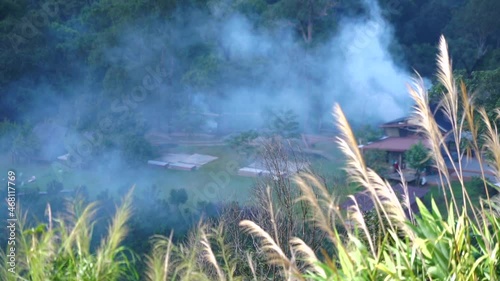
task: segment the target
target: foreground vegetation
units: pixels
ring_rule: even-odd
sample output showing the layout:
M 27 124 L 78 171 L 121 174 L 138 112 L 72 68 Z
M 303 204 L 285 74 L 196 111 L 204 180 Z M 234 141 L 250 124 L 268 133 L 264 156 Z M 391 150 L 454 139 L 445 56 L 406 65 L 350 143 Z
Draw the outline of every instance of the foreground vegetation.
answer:
M 443 139 L 429 109 L 428 97 L 421 80 L 417 79 L 409 90 L 416 104 L 414 114 L 422 133 L 431 141 L 430 155 L 440 175 L 444 202 L 432 201 L 429 207 L 419 202 L 419 214 L 408 212 L 410 202 L 398 198 L 389 184 L 366 166 L 345 116 L 338 105 L 333 110 L 342 135 L 337 142 L 348 159 L 346 168 L 351 180 L 367 190 L 375 204 L 375 211 L 371 217 L 361 212 L 357 204 L 349 211 L 347 218 L 339 209 L 336 195 L 330 193 L 319 179 L 311 174 L 302 173 L 295 180 L 299 189 L 294 193 L 279 183 L 261 190 L 260 199 L 267 212 L 244 214 L 239 209 L 227 210 L 219 220 L 201 222 L 184 243 L 172 243 L 172 237 L 156 236 L 151 238 L 152 249 L 148 256 L 139 257 L 127 250 L 122 244 L 127 232 L 127 222 L 131 216 L 130 193 L 117 210 L 101 243 L 94 250 L 90 247 L 96 204 L 85 206 L 76 203 L 70 204 L 67 216 L 53 217 L 48 205 L 46 222 L 35 228 L 27 227 L 21 218 L 18 225 L 16 274 L 9 272 L 8 256 L 2 251 L 2 265 L 0 275 L 7 280 L 222 280 L 498 280 L 500 275 L 500 199 L 489 192 L 476 209 L 471 201 L 461 172 L 461 157 L 455 169 L 461 186 L 458 190 L 452 183 L 444 159 L 451 156 L 451 151 L 443 145 Z M 452 121 L 455 143 L 462 144 L 462 134 L 467 130 L 473 135 L 468 147 L 476 151 L 478 159 L 488 161 L 498 177 L 500 168 L 500 142 L 496 125 L 488 119 L 489 114 L 482 107 L 476 107 L 464 84 L 457 84 L 453 78 L 446 43 L 442 38 L 438 60 L 439 79 L 446 90 L 442 93 L 441 108 Z M 478 121 L 487 129 L 483 135 L 478 134 Z M 446 207 L 447 215 L 440 213 L 438 204 Z M 458 145 L 454 148 L 459 155 L 463 155 L 462 146 Z M 138 274 L 139 259 L 146 267 Z M 487 188 L 485 175 L 482 188 Z M 500 110 L 496 109 L 495 114 L 500 117 Z

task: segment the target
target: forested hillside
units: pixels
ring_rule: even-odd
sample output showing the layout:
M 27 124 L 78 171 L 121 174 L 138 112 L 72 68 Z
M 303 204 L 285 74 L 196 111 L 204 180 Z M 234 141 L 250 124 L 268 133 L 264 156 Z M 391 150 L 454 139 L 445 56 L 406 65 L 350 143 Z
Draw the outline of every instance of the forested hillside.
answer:
M 16 194 L 0 194 L 16 201 L 16 213 L 1 212 L 0 221 L 18 218 L 13 231 L 2 227 L 0 241 L 0 280 L 76 280 L 134 280 L 373 280 L 384 279 L 427 280 L 499 280 L 500 203 L 497 195 L 500 164 L 500 145 L 497 126 L 500 119 L 500 0 L 0 0 L 0 165 L 2 185 L 16 184 Z M 434 177 L 421 204 L 395 194 L 393 184 L 401 182 L 398 163 L 392 166 L 393 150 L 364 153 L 357 145 L 385 139 L 378 125 L 413 113 L 417 120 L 407 126 L 427 143 L 418 142 L 418 155 L 411 157 L 400 148 L 398 159 L 411 158 L 412 188 L 421 189 L 420 175 Z M 364 191 L 371 207 L 367 212 L 357 205 L 345 207 L 346 198 Z M 450 130 L 442 134 L 431 112 L 439 102 Z M 464 156 L 473 155 L 478 166 L 472 175 L 462 169 Z M 14 234 L 17 248 L 3 250 Z M 0 206 L 6 210 L 13 203 L 2 199 Z M 16 253 L 13 274 L 9 253 Z M 396 177 L 386 182 L 388 170 Z M 408 194 L 407 185 L 397 187 Z
M 341 46 L 333 46 L 329 43 L 338 33 L 343 21 L 373 13 L 366 1 L 296 0 L 202 1 L 11 1 L 1 1 L 0 28 L 1 64 L 0 87 L 2 98 L 0 111 L 3 119 L 20 122 L 36 120 L 64 115 L 78 131 L 97 125 L 96 120 L 109 112 L 110 104 L 117 99 L 116 107 L 131 108 L 137 104 L 133 97 L 141 103 L 154 103 L 162 115 L 147 116 L 147 120 L 159 118 L 176 126 L 174 116 L 188 110 L 221 112 L 216 98 L 230 98 L 239 89 L 270 92 L 269 97 L 277 97 L 284 87 L 300 87 L 301 95 L 311 100 L 307 107 L 321 110 L 305 110 L 315 120 L 323 116 L 314 116 L 314 112 L 328 111 L 322 103 L 329 85 L 319 71 L 323 71 L 316 57 L 328 58 L 334 52 L 342 53 L 345 48 L 359 47 L 359 53 L 365 52 L 370 42 L 348 42 Z M 455 69 L 461 71 L 479 87 L 487 87 L 489 101 L 497 102 L 500 55 L 499 2 L 494 0 L 455 1 L 441 0 L 406 1 L 380 0 L 381 14 L 391 23 L 388 27 L 376 22 L 367 30 L 362 31 L 368 38 L 382 28 L 395 35 L 395 41 L 389 37 L 390 53 L 398 66 L 410 72 L 414 69 L 424 76 L 433 79 L 433 60 L 439 35 L 444 33 L 449 40 Z M 131 92 L 149 72 L 158 72 L 147 93 Z M 144 124 L 130 124 L 125 120 L 119 120 L 140 131 Z M 187 120 L 192 126 L 196 126 L 196 120 Z M 327 52 L 324 48 L 341 47 Z M 341 99 L 342 94 L 336 94 L 334 99 Z M 332 74 L 339 73 L 343 69 L 336 69 Z M 262 84 L 257 87 L 255 81 L 260 80 Z

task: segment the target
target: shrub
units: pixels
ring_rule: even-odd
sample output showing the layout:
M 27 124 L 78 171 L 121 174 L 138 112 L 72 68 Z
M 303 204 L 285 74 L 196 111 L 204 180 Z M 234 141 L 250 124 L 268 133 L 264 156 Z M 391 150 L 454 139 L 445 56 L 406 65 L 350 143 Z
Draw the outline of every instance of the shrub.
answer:
M 50 181 L 52 182 L 47 183 L 47 192 L 52 195 L 52 194 L 56 194 L 63 190 L 63 185 L 61 182 L 54 180 Z
M 186 203 L 188 198 L 188 195 L 185 189 L 181 188 L 182 189 L 172 189 L 170 192 L 169 202 L 173 205 L 177 205 L 175 206 L 181 205 Z
M 374 170 L 378 174 L 384 174 L 388 172 L 389 165 L 388 164 L 386 160 L 386 153 L 385 151 L 377 150 L 368 150 L 364 152 L 364 158 L 367 166 Z
M 123 153 L 124 159 L 129 165 L 134 166 L 145 163 L 153 157 L 155 156 L 155 150 L 151 144 L 142 136 L 130 136 L 125 138 L 123 142 Z

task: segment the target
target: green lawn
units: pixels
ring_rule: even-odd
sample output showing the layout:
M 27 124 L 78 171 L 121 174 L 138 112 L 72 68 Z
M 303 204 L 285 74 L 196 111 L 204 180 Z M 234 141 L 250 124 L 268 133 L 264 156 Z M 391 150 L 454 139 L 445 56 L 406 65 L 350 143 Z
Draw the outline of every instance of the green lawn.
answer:
M 445 202 L 445 197 L 442 188 L 438 186 L 431 186 L 430 190 L 422 200 L 425 205 L 431 207 L 431 200 L 433 197 L 439 210 L 442 214 L 446 214 L 447 210 Z M 479 207 L 480 198 L 482 197 L 485 198 L 485 192 L 483 187 L 478 185 L 471 181 L 469 181 L 464 184 L 467 192 L 470 198 L 472 203 L 475 207 Z M 464 197 L 460 183 L 457 181 L 451 183 L 453 193 L 455 197 L 457 203 L 460 208 L 463 204 Z M 451 193 L 446 186 L 446 196 L 450 202 Z
M 326 153 L 336 157 L 340 159 L 344 159 L 344 156 L 340 151 L 337 143 L 332 141 L 333 142 L 319 142 L 315 144 L 311 147 L 312 149 L 324 151 Z
M 89 169 L 69 169 L 59 164 L 44 164 L 36 163 L 17 165 L 13 165 L 5 160 L 0 161 L 0 168 L 6 174 L 8 170 L 14 168 L 18 175 L 18 184 L 34 175 L 38 179 L 33 183 L 27 184 L 23 187 L 38 187 L 42 190 L 46 190 L 47 183 L 53 180 L 61 181 L 65 189 L 71 189 L 81 185 L 87 186 L 92 200 L 97 194 L 106 189 L 114 196 L 122 196 L 132 185 L 136 185 L 136 192 L 148 191 L 150 186 L 155 185 L 161 190 L 164 196 L 168 198 L 170 190 L 180 188 L 185 188 L 189 196 L 188 203 L 192 204 L 201 201 L 217 202 L 222 201 L 237 201 L 244 204 L 250 199 L 252 186 L 257 182 L 255 178 L 237 176 L 237 170 L 251 161 L 248 157 L 240 154 L 226 146 L 197 147 L 193 146 L 179 146 L 168 150 L 172 153 L 196 153 L 212 155 L 220 158 L 193 172 L 179 171 L 157 168 L 145 165 L 133 169 L 115 168 L 104 163 L 99 167 L 93 167 Z M 332 161 L 316 156 L 310 156 L 313 171 L 324 177 L 331 188 L 336 184 L 336 179 L 343 174 L 342 167 L 343 161 Z M 343 196 L 354 193 L 353 187 L 342 187 L 334 193 Z M 330 148 L 331 153 L 338 153 L 332 144 Z M 9 159 L 3 156 L 2 159 Z
M 32 188 L 38 187 L 42 190 L 46 190 L 47 183 L 53 180 L 61 181 L 65 189 L 71 189 L 80 185 L 86 185 L 92 199 L 103 190 L 108 189 L 112 195 L 121 195 L 134 184 L 137 191 L 148 190 L 150 186 L 155 185 L 161 189 L 167 198 L 170 190 L 176 188 L 185 188 L 189 195 L 189 200 L 204 201 L 235 200 L 243 203 L 248 199 L 254 179 L 242 177 L 235 175 L 239 164 L 232 152 L 223 147 L 206 147 L 192 148 L 180 147 L 172 150 L 172 152 L 193 152 L 210 154 L 220 158 L 193 172 L 161 169 L 145 165 L 133 169 L 113 168 L 104 164 L 100 167 L 94 167 L 87 169 L 68 169 L 61 165 L 55 164 L 43 164 L 37 163 L 13 165 L 5 161 L 0 161 L 0 169 L 6 173 L 11 169 L 16 170 L 18 186 L 32 176 L 36 176 L 36 181 L 25 185 L 19 189 L 28 187 Z

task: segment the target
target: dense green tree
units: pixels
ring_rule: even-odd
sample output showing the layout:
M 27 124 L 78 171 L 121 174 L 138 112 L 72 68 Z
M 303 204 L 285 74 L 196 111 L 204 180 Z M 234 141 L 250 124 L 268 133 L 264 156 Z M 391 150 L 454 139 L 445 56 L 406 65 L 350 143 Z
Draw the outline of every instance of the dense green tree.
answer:
M 478 71 L 473 72 L 470 79 L 469 78 L 466 82 L 469 88 L 469 92 L 473 93 L 475 98 L 475 102 L 479 105 L 485 107 L 486 111 L 490 116 L 491 121 L 496 119 L 494 109 L 500 107 L 500 67 L 494 70 Z
M 231 148 L 235 149 L 239 152 L 244 154 L 247 155 L 251 152 L 253 148 L 251 144 L 251 142 L 257 138 L 258 137 L 258 133 L 253 130 L 249 130 L 251 131 L 246 131 L 236 135 L 230 137 L 227 141 L 227 142 L 231 147 Z
M 364 159 L 367 166 L 379 174 L 382 175 L 386 174 L 389 170 L 389 165 L 387 159 L 387 153 L 386 151 L 378 150 L 367 150 L 363 152 Z
M 13 140 L 10 145 L 9 152 L 13 163 L 25 162 L 29 162 L 36 158 L 40 148 L 40 141 L 34 133 L 33 135 L 32 127 L 26 124 L 27 125 L 20 126 L 16 131 L 15 135 L 8 136 Z
M 279 0 L 272 4 L 267 13 L 267 16 L 272 19 L 279 19 L 284 20 L 295 29 L 305 44 L 311 44 L 315 36 L 314 33 L 319 31 L 318 26 L 320 22 L 325 20 L 330 16 L 332 16 L 331 12 L 338 2 L 334 0 L 308 0 L 304 1 L 298 0 Z
M 14 139 L 14 136 L 17 134 L 19 127 L 17 124 L 6 119 L 1 122 L 0 123 L 0 152 L 4 153 L 9 151 L 12 147 Z
M 294 111 L 289 109 L 290 110 L 282 110 L 275 112 L 270 113 L 271 117 L 269 118 L 269 122 L 268 126 L 272 134 L 281 136 L 285 138 L 293 138 L 299 136 L 299 122 L 297 121 L 298 117 Z
M 478 65 L 485 56 L 494 49 L 500 48 L 500 32 L 498 27 L 500 26 L 500 19 L 497 12 L 500 8 L 500 2 L 495 0 L 469 0 L 456 11 L 446 30 L 451 36 L 450 42 L 452 54 L 457 62 L 459 63 L 458 67 L 462 67 L 466 69 L 468 73 L 478 69 Z
M 152 146 L 150 142 L 149 142 L 142 136 L 126 136 L 124 141 L 122 150 L 123 152 L 124 160 L 129 164 L 133 166 L 136 165 L 147 163 L 147 161 L 152 159 L 155 155 L 155 150 Z
M 359 144 L 365 144 L 369 142 L 377 141 L 378 140 L 383 136 L 383 132 L 381 129 L 370 124 L 364 124 L 355 129 L 355 133 L 357 140 Z
M 426 148 L 422 142 L 420 142 L 411 146 L 409 150 L 405 152 L 405 157 L 410 167 L 416 170 L 417 183 L 419 180 L 422 172 L 429 166 L 431 162 L 431 158 L 429 154 L 429 150 Z
M 183 188 L 179 188 L 181 189 L 172 189 L 170 192 L 169 203 L 173 205 L 178 206 L 186 203 L 188 198 L 188 196 L 186 190 Z
M 473 102 L 480 107 L 484 107 L 491 120 L 496 120 L 496 116 L 494 110 L 496 108 L 500 105 L 500 68 L 492 70 L 475 71 L 469 74 L 465 70 L 453 72 L 458 82 L 459 81 L 463 81 L 467 88 L 468 95 L 473 98 Z M 429 94 L 431 101 L 436 102 L 442 97 L 442 93 L 446 90 L 441 84 L 435 84 L 430 90 Z

